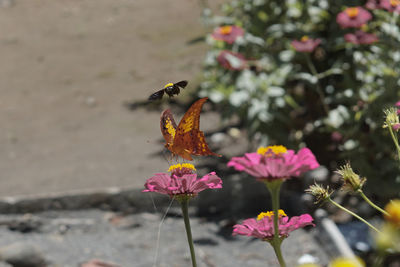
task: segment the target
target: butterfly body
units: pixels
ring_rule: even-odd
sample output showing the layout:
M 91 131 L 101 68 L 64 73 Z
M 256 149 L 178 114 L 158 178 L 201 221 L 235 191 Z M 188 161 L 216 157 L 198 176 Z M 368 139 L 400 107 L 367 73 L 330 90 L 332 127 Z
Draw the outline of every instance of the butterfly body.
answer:
M 200 113 L 203 105 L 208 98 L 202 98 L 195 102 L 184 115 L 178 126 L 177 126 L 170 110 L 168 109 L 162 113 L 160 123 L 161 131 L 166 141 L 165 147 L 172 152 L 172 154 L 179 156 L 187 160 L 193 160 L 192 155 L 200 156 L 211 155 L 220 156 L 210 150 L 205 140 L 204 134 L 199 128 Z
M 150 95 L 149 100 L 151 101 L 155 100 L 160 99 L 163 97 L 164 93 L 168 95 L 169 97 L 173 97 L 174 95 L 178 95 L 180 92 L 181 87 L 182 89 L 186 87 L 188 83 L 186 80 L 185 80 L 174 83 L 167 83 L 164 87 L 164 88 Z

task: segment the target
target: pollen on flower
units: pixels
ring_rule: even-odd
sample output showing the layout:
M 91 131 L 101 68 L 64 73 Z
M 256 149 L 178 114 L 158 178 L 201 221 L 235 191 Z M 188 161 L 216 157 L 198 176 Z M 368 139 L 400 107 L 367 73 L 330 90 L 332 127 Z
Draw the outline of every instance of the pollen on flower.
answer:
M 262 212 L 257 216 L 257 220 L 260 220 L 264 218 L 265 217 L 270 217 L 274 215 L 274 212 L 273 211 L 269 211 L 267 212 Z M 287 216 L 283 210 L 279 208 L 278 213 L 279 218 L 283 217 L 287 217 Z
M 309 37 L 305 35 L 306 36 L 303 36 L 300 40 L 303 42 L 305 42 L 309 40 Z
M 166 88 L 174 85 L 172 84 L 174 83 L 168 83 L 163 87 Z
M 345 11 L 347 15 L 351 18 L 353 18 L 357 17 L 358 13 L 359 13 L 359 9 L 357 7 L 353 7 L 351 8 L 347 8 Z
M 178 163 L 180 164 L 171 165 L 168 170 L 168 172 L 170 172 L 174 174 L 180 175 L 185 174 L 192 173 L 196 170 L 193 164 L 187 163 L 181 163 L 183 164 Z
M 232 26 L 221 26 L 219 30 L 220 34 L 226 35 L 231 33 L 232 31 Z
M 278 155 L 283 154 L 287 152 L 287 148 L 281 145 L 276 145 L 272 146 L 262 147 L 258 148 L 257 153 L 263 155 L 270 155 L 271 153 L 275 155 Z

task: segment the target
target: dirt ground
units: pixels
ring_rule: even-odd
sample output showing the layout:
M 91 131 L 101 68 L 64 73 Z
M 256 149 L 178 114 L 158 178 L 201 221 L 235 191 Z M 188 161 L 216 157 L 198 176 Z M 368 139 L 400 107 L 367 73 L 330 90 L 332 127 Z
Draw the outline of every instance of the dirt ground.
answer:
M 187 91 L 193 89 L 201 74 L 201 67 L 207 47 L 203 42 L 192 44 L 188 42 L 204 35 L 208 30 L 201 24 L 200 16 L 201 12 L 200 1 L 130 0 L 0 0 L 0 7 L 0 126 L 0 197 L 110 187 L 142 187 L 145 179 L 155 172 L 164 171 L 169 165 L 163 157 L 154 156 L 160 149 L 159 111 L 150 112 L 143 109 L 130 111 L 123 105 L 127 102 L 144 100 L 153 92 L 168 83 L 185 79 L 190 81 Z M 207 130 L 207 117 L 202 117 L 203 129 Z M 219 4 L 212 2 L 212 8 L 216 10 Z

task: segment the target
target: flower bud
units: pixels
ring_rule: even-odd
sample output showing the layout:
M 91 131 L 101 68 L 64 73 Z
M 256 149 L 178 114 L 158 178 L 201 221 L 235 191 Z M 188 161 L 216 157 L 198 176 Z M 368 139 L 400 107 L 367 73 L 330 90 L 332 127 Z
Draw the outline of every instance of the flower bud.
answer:
M 343 166 L 338 170 L 336 171 L 338 174 L 342 176 L 343 182 L 342 189 L 344 190 L 356 192 L 360 189 L 361 189 L 366 180 L 366 178 L 360 178 L 360 176 L 353 171 L 349 163 L 345 163 L 347 164 Z

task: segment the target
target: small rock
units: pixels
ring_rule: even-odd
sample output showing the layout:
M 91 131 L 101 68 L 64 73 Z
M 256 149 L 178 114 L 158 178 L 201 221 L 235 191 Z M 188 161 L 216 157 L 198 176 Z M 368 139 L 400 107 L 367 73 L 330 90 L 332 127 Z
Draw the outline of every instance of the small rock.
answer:
M 79 266 L 82 267 L 119 267 L 121 266 L 114 263 L 108 262 L 106 262 L 101 260 L 95 259 L 93 259 L 85 263 L 83 263 Z
M 0 247 L 0 258 L 1 260 L 10 264 L 14 267 L 43 267 L 47 266 L 47 261 L 42 254 L 38 248 L 30 244 L 22 243 L 14 243 L 6 246 Z
M 85 101 L 85 104 L 90 107 L 92 107 L 96 106 L 97 102 L 95 98 L 93 97 L 87 97 Z

